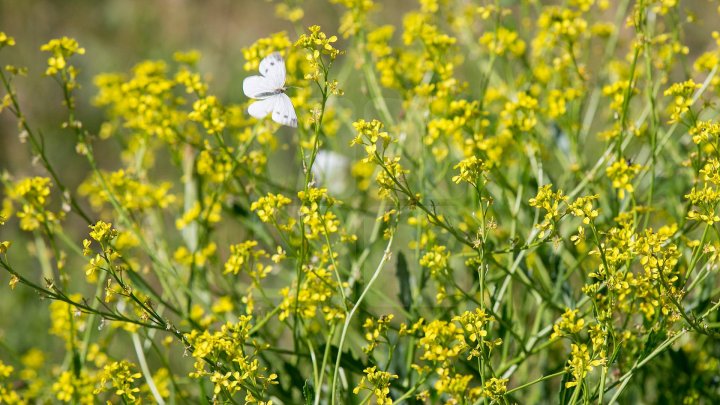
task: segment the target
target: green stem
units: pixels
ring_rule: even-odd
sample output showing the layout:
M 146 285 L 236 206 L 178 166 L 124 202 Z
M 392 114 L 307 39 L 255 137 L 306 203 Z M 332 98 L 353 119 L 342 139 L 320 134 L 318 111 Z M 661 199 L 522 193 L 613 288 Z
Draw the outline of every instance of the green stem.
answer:
M 369 280 L 360 296 L 346 318 L 341 332 L 340 341 L 338 345 L 338 354 L 336 359 L 331 388 L 331 400 L 330 404 L 334 405 L 337 389 L 337 382 L 344 345 L 349 326 L 356 311 L 363 302 L 366 295 L 380 274 L 391 253 L 390 249 L 394 239 L 395 233 L 391 232 L 388 242 L 384 250 L 384 254 L 371 278 Z

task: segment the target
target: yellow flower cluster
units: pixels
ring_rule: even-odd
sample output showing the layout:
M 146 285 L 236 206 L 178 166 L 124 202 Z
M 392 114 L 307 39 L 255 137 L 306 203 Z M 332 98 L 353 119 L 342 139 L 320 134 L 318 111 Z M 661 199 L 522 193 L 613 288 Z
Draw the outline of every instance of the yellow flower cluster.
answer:
M 518 33 L 505 27 L 499 27 L 496 32 L 493 31 L 487 32 L 479 38 L 479 42 L 489 53 L 501 56 L 511 55 L 517 57 L 521 56 L 525 53 L 526 47 L 526 43 L 520 38 Z
M 538 109 L 538 100 L 525 93 L 518 93 L 516 101 L 508 101 L 501 115 L 503 122 L 509 130 L 513 132 L 517 136 L 530 131 L 536 126 L 537 122 L 536 112 Z
M 606 174 L 612 183 L 612 187 L 618 190 L 618 197 L 622 200 L 625 196 L 625 192 L 634 193 L 634 189 L 632 182 L 635 177 L 643 167 L 641 165 L 632 163 L 627 160 L 622 159 L 615 162 L 606 168 Z
M 88 196 L 91 204 L 96 208 L 100 208 L 109 203 L 113 205 L 116 203 L 128 210 L 140 212 L 154 208 L 166 208 L 176 202 L 176 197 L 169 192 L 173 185 L 169 182 L 164 182 L 160 184 L 152 184 L 143 180 L 131 170 L 121 169 L 110 173 L 102 172 L 97 176 L 89 178 L 79 186 L 78 191 L 81 195 Z
M 430 105 L 438 115 L 436 118 L 430 119 L 428 123 L 427 133 L 422 140 L 424 144 L 430 146 L 433 155 L 437 162 L 440 162 L 447 158 L 453 147 L 462 148 L 466 140 L 466 130 L 468 126 L 473 125 L 480 114 L 479 109 L 479 103 L 476 101 L 470 102 L 466 100 L 452 100 L 446 108 L 443 103 L 438 102 Z M 446 144 L 450 141 L 450 145 Z
M 340 17 L 340 25 L 339 32 L 343 35 L 344 39 L 357 34 L 364 28 L 367 27 L 367 14 L 375 8 L 377 7 L 373 0 L 331 0 L 332 3 L 340 4 L 348 10 Z
M 292 5 L 288 3 L 283 2 L 279 3 L 275 6 L 275 15 L 280 18 L 292 22 L 296 22 L 301 20 L 304 16 L 304 11 L 301 6 L 297 5 Z
M 95 391 L 96 378 L 92 376 L 85 370 L 81 370 L 78 376 L 73 370 L 66 370 L 61 373 L 57 380 L 52 386 L 52 390 L 55 395 L 56 399 L 62 402 L 71 403 L 76 402 L 85 405 L 90 405 L 96 403 L 96 396 Z
M 678 246 L 669 241 L 677 230 L 677 226 L 663 226 L 656 233 L 649 229 L 640 234 L 633 233 L 631 218 L 628 214 L 618 218 L 619 226 L 608 231 L 599 248 L 590 253 L 601 256 L 602 262 L 597 271 L 589 275 L 598 281 L 585 286 L 584 291 L 596 300 L 600 309 L 597 320 L 602 320 L 616 316 L 626 317 L 632 312 L 639 310 L 645 319 L 655 319 L 659 316 L 664 316 L 663 322 L 671 324 L 680 319 L 673 305 L 673 301 L 682 300 L 682 291 L 675 286 L 678 280 Z M 625 266 L 635 260 L 639 261 L 642 271 L 634 272 Z M 600 288 L 603 284 L 608 288 L 604 293 Z
M 457 358 L 461 352 L 465 349 L 464 340 L 464 329 L 456 323 L 439 320 L 435 320 L 430 322 L 422 328 L 423 335 L 418 344 L 423 348 L 423 353 L 420 358 L 435 364 L 442 364 Z
M 488 332 L 491 323 L 495 321 L 494 317 L 487 314 L 485 310 L 478 308 L 473 311 L 466 311 L 452 319 L 454 322 L 458 322 L 464 330 L 463 342 L 467 346 L 469 353 L 467 360 L 469 360 L 473 357 L 482 358 L 486 350 L 491 350 L 493 347 L 502 345 L 502 339 L 498 338 L 493 340 L 487 340 Z
M 222 203 L 217 198 L 213 199 L 211 195 L 204 197 L 202 202 L 197 201 L 183 213 L 181 217 L 176 220 L 175 224 L 177 229 L 184 229 L 194 222 L 206 223 L 211 224 L 219 222 L 221 218 Z
M 347 287 L 347 283 L 339 284 L 334 275 L 334 263 L 338 257 L 338 253 L 330 251 L 326 243 L 320 251 L 316 252 L 316 256 L 312 262 L 303 266 L 303 276 L 299 288 L 292 286 L 283 288 L 279 292 L 283 299 L 279 306 L 280 311 L 279 319 L 283 320 L 296 315 L 306 319 L 314 319 L 318 314 L 322 314 L 324 319 L 328 322 L 342 321 L 345 317 L 344 305 L 335 302 L 339 289 Z
M 476 188 L 482 188 L 487 182 L 487 168 L 483 160 L 478 158 L 475 156 L 471 156 L 471 157 L 464 159 L 454 166 L 454 169 L 459 169 L 459 175 L 453 176 L 452 181 L 458 183 L 464 181 L 472 185 Z
M 399 378 L 398 376 L 384 371 L 377 370 L 376 366 L 366 368 L 363 372 L 366 374 L 361 379 L 357 386 L 353 390 L 353 394 L 359 394 L 361 390 L 365 389 L 371 392 L 375 397 L 377 405 L 390 405 L 394 403 L 390 396 L 389 397 L 391 380 Z
M 630 87 L 630 81 L 626 80 L 621 80 L 604 86 L 602 90 L 603 94 L 611 99 L 610 108 L 612 110 L 619 114 L 621 114 L 626 102 L 626 96 Z M 638 91 L 634 86 L 630 91 L 630 95 L 637 93 Z
M 51 76 L 63 71 L 67 71 L 70 79 L 74 82 L 77 73 L 73 67 L 67 65 L 67 60 L 72 56 L 76 54 L 82 55 L 85 53 L 85 49 L 79 46 L 76 40 L 67 37 L 63 37 L 59 39 L 54 39 L 41 46 L 41 51 L 49 52 L 53 55 L 47 61 L 48 65 L 45 74 Z
M 190 377 L 196 379 L 207 377 L 213 383 L 215 396 L 222 391 L 232 393 L 246 391 L 246 402 L 255 403 L 265 397 L 265 392 L 271 384 L 276 384 L 277 375 L 273 373 L 267 374 L 265 369 L 260 365 L 256 355 L 247 353 L 245 346 L 249 341 L 249 333 L 252 326 L 252 315 L 241 316 L 236 323 L 228 322 L 223 325 L 219 331 L 211 332 L 209 330 L 199 331 L 195 329 L 186 335 L 187 340 L 194 348 L 191 354 L 195 359 L 194 371 L 190 373 Z
M 94 394 L 98 394 L 112 388 L 115 395 L 120 396 L 124 400 L 134 402 L 138 399 L 135 395 L 140 392 L 140 388 L 136 385 L 136 381 L 142 377 L 142 374 L 133 370 L 136 366 L 126 360 L 117 362 L 113 362 L 105 366 L 101 373 L 98 374 L 99 383 L 99 387 L 94 390 Z
M 712 71 L 716 66 L 720 65 L 720 32 L 716 31 L 712 31 L 712 37 L 715 41 L 716 48 L 703 53 L 697 58 L 693 64 L 693 69 L 700 73 L 707 73 Z M 720 79 L 717 75 L 711 78 L 710 84 L 716 89 L 720 86 Z
M 579 311 L 576 309 L 572 310 L 568 308 L 562 315 L 559 321 L 553 325 L 553 332 L 550 338 L 555 339 L 563 336 L 572 335 L 582 331 L 585 325 L 585 320 L 577 317 Z
M 266 38 L 261 38 L 249 47 L 241 49 L 245 60 L 244 70 L 249 71 L 256 71 L 259 67 L 260 62 L 263 58 L 272 53 L 277 51 L 284 55 L 285 55 L 287 49 L 291 47 L 292 43 L 289 38 L 286 32 L 278 32 Z
M 436 245 L 423 255 L 419 262 L 420 265 L 429 269 L 432 276 L 436 277 L 440 277 L 448 274 L 450 269 L 448 265 L 449 255 L 445 246 L 440 245 Z
M 173 259 L 181 265 L 189 267 L 194 265 L 202 267 L 206 265 L 210 259 L 214 258 L 217 251 L 217 243 L 211 242 L 201 249 L 197 250 L 193 253 L 189 251 L 187 247 L 183 246 L 178 247 L 173 254 Z
M 216 96 L 209 96 L 198 100 L 193 105 L 193 111 L 188 114 L 188 119 L 195 122 L 201 123 L 210 135 L 218 134 L 222 133 L 226 126 L 225 113 Z
M 366 331 L 364 336 L 368 344 L 363 347 L 363 351 L 368 354 L 372 353 L 375 348 L 379 345 L 381 337 L 385 341 L 389 343 L 387 335 L 388 326 L 394 317 L 394 315 L 390 314 L 382 316 L 375 321 L 373 318 L 366 318 L 363 327 Z
M 4 47 L 6 46 L 11 47 L 15 45 L 15 40 L 13 37 L 9 36 L 4 32 L 0 32 L 0 48 Z
M 206 178 L 211 182 L 220 184 L 228 180 L 234 166 L 232 156 L 228 155 L 225 150 L 212 147 L 206 142 L 203 149 L 198 155 L 196 165 L 196 169 L 198 173 Z
M 437 370 L 438 379 L 434 386 L 439 394 L 445 394 L 457 401 L 461 399 L 471 402 L 477 401 L 483 394 L 483 387 L 472 387 L 470 384 L 474 376 L 458 373 L 454 373 L 448 368 L 441 368 Z
M 582 35 L 587 35 L 588 22 L 581 16 L 582 12 L 567 8 L 555 7 L 546 7 L 543 11 L 539 18 L 537 23 L 542 32 L 549 34 L 546 36 L 542 35 L 537 37 L 534 41 L 538 43 L 545 40 L 550 41 L 545 46 L 552 47 L 556 46 L 559 41 L 567 41 L 571 44 L 577 42 Z M 586 9 L 581 11 L 588 11 Z
M 258 259 L 270 257 L 263 249 L 254 249 L 258 244 L 258 242 L 251 240 L 230 246 L 230 256 L 224 266 L 224 274 L 231 273 L 235 275 L 239 274 L 243 270 L 258 281 L 263 278 L 272 270 L 271 266 L 265 265 Z
M 539 188 L 537 195 L 529 200 L 530 206 L 543 209 L 546 212 L 542 222 L 536 225 L 536 228 L 540 230 L 540 238 L 554 234 L 557 228 L 557 224 L 564 213 L 560 211 L 560 204 L 567 202 L 568 198 L 562 190 L 552 192 L 552 183 Z
M 193 127 L 186 125 L 188 121 L 188 113 L 182 109 L 186 102 L 184 98 L 178 96 L 175 90 L 183 88 L 185 93 L 194 92 L 200 97 L 204 96 L 206 85 L 197 73 L 191 71 L 184 65 L 173 75 L 168 65 L 162 61 L 145 61 L 133 66 L 131 77 L 116 73 L 102 74 L 95 77 L 94 81 L 99 90 L 94 100 L 96 105 L 105 108 L 110 118 L 118 118 L 119 122 L 108 121 L 101 130 L 101 137 L 109 137 L 121 128 L 129 130 L 129 139 L 126 157 L 132 156 L 132 159 L 138 159 L 138 154 L 148 161 L 153 157 L 152 153 L 159 140 L 175 145 L 182 140 L 196 140 L 197 134 Z
M 72 347 L 73 342 L 78 339 L 77 332 L 85 329 L 87 316 L 68 303 L 61 301 L 52 301 L 50 304 L 50 314 L 51 326 L 49 332 L 63 339 L 68 348 Z M 68 297 L 73 301 L 78 302 L 82 300 L 81 294 L 73 294 Z
M 191 71 L 191 70 L 185 67 L 181 67 L 176 74 L 174 80 L 180 85 L 185 86 L 186 92 L 189 94 L 196 94 L 200 97 L 204 97 L 207 91 L 207 84 L 202 79 L 199 73 Z M 180 59 L 188 62 L 194 60 L 194 57 Z M 198 53 L 197 58 L 200 57 Z
M 265 197 L 261 197 L 257 201 L 252 203 L 250 209 L 255 212 L 263 222 L 269 222 L 278 223 L 278 212 L 285 206 L 289 205 L 292 201 L 292 200 L 280 194 L 276 194 L 268 193 Z
M 12 381 L 6 382 L 13 373 L 14 369 L 12 366 L 4 364 L 1 360 L 0 362 L 0 402 L 11 404 L 17 404 L 24 403 L 19 396 L 12 386 Z
M 318 25 L 313 25 L 308 28 L 310 34 L 301 34 L 294 46 L 302 48 L 308 51 L 306 58 L 310 65 L 310 73 L 305 74 L 305 79 L 317 81 L 321 78 L 327 79 L 328 70 L 341 51 L 332 45 L 337 41 L 337 36 L 327 36 Z M 326 56 L 330 59 L 326 62 L 322 56 Z
M 503 397 L 507 391 L 507 384 L 510 380 L 506 378 L 502 378 L 492 377 L 486 381 L 484 387 L 483 394 L 492 400 L 496 401 L 500 401 Z
M 594 221 L 599 215 L 599 210 L 593 206 L 593 201 L 598 199 L 600 195 L 594 195 L 590 196 L 582 196 L 578 198 L 568 206 L 568 211 L 574 216 L 582 219 L 582 223 L 586 226 L 592 224 L 594 228 Z M 571 241 L 576 245 L 580 244 L 581 242 L 585 240 L 585 229 L 582 225 L 577 227 L 578 233 L 575 235 L 571 236 Z
M 664 95 L 673 97 L 673 103 L 669 106 L 670 118 L 668 122 L 672 124 L 680 121 L 683 114 L 690 110 L 692 105 L 694 92 L 702 86 L 696 83 L 691 79 L 680 83 L 675 83 L 667 89 L 665 90 Z
M 689 132 L 692 136 L 693 143 L 709 148 L 711 150 L 718 150 L 718 146 L 720 146 L 720 123 L 711 121 L 698 121 L 690 128 Z
M 327 194 L 327 189 L 323 188 L 310 188 L 306 191 L 302 191 L 298 192 L 298 197 L 302 203 L 300 210 L 300 215 L 304 229 L 305 237 L 310 240 L 317 239 L 322 235 L 326 237 L 334 233 L 338 232 L 340 223 L 337 217 L 329 208 L 335 204 L 335 200 Z
M 575 201 L 570 204 L 568 208 L 572 215 L 579 218 L 582 218 L 582 222 L 586 225 L 590 224 L 593 220 L 599 216 L 599 210 L 593 207 L 593 202 L 599 198 L 598 194 L 590 196 L 584 196 L 578 197 Z
M 565 369 L 573 376 L 574 380 L 565 383 L 566 388 L 574 387 L 582 382 L 590 371 L 595 367 L 605 364 L 605 359 L 599 358 L 592 358 L 588 349 L 587 345 L 583 344 L 579 345 L 573 344 L 572 347 L 571 356 Z
M 421 3 L 420 10 L 408 12 L 403 19 L 402 41 L 405 47 L 392 48 L 387 45 L 393 33 L 393 29 L 385 25 L 368 33 L 368 47 L 376 61 L 376 68 L 380 75 L 380 80 L 383 86 L 400 90 L 407 105 L 416 97 L 437 97 L 438 101 L 450 95 L 457 93 L 465 86 L 453 76 L 456 64 L 461 60 L 456 51 L 457 39 L 444 31 L 439 25 L 443 19 L 437 2 Z M 427 77 L 434 77 L 431 83 L 427 83 Z
M 390 157 L 385 155 L 389 145 L 393 140 L 387 132 L 383 131 L 383 124 L 377 120 L 373 120 L 369 122 L 362 119 L 352 123 L 357 133 L 351 142 L 351 145 L 362 145 L 368 155 L 361 162 L 376 164 L 380 169 L 376 176 L 376 181 L 379 187 L 379 193 L 380 197 L 391 197 L 398 188 L 403 187 L 402 180 L 409 171 L 400 164 L 400 157 Z M 378 152 L 378 143 L 382 144 L 382 149 Z
M 391 143 L 391 139 L 388 133 L 382 130 L 384 126 L 381 122 L 375 119 L 369 122 L 361 119 L 353 123 L 353 126 L 357 133 L 356 137 L 352 140 L 351 145 L 364 145 L 367 156 L 364 160 L 366 162 L 371 162 L 377 160 L 377 144 L 380 140 L 384 150 Z
M 558 118 L 566 114 L 568 110 L 568 103 L 580 97 L 581 93 L 578 89 L 571 88 L 566 90 L 552 89 L 549 93 L 547 99 L 547 114 L 552 118 Z
M 500 398 L 504 394 L 507 381 L 492 376 L 492 385 L 486 383 L 485 387 L 472 385 L 473 376 L 456 372 L 457 357 L 467 351 L 469 360 L 473 357 L 485 359 L 491 349 L 501 344 L 501 339 L 490 340 L 486 339 L 490 323 L 495 319 L 480 308 L 473 311 L 465 311 L 460 315 L 453 318 L 451 322 L 439 320 L 434 320 L 423 326 L 422 319 L 410 328 L 403 324 L 399 332 L 401 336 L 405 334 L 414 334 L 421 330 L 421 336 L 418 342 L 424 351 L 419 359 L 429 361 L 433 368 L 426 368 L 416 365 L 412 366 L 421 374 L 434 370 L 437 375 L 437 379 L 434 386 L 437 393 L 447 395 L 450 399 L 458 402 L 465 399 L 476 400 L 483 396 L 491 398 Z
M 20 205 L 20 209 L 15 215 L 20 221 L 20 228 L 27 231 L 32 231 L 37 229 L 42 226 L 51 226 L 57 223 L 64 218 L 64 212 L 54 213 L 46 209 L 50 201 L 51 186 L 52 184 L 50 179 L 45 177 L 33 177 L 20 180 L 13 184 L 6 183 L 6 198 L 3 202 L 3 207 L 0 215 L 4 218 L 8 218 L 12 215 L 14 208 L 14 203 Z
M 715 184 L 715 186 L 705 183 L 702 188 L 694 187 L 684 197 L 692 203 L 695 208 L 688 212 L 688 219 L 705 222 L 710 225 L 720 221 L 720 216 L 716 213 L 716 208 L 720 202 L 720 191 Z
M 91 232 L 89 233 L 90 237 L 100 243 L 101 245 L 106 244 L 116 237 L 118 236 L 118 231 L 112 227 L 112 224 L 103 222 L 104 221 L 99 221 L 94 225 L 90 225 Z

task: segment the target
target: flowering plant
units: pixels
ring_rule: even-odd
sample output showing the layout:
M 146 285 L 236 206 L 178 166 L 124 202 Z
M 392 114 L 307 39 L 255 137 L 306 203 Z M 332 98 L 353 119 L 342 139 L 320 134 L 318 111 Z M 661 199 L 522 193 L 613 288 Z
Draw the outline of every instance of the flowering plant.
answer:
M 0 358 L 0 402 L 186 402 L 281 404 L 420 403 L 474 404 L 535 402 L 582 403 L 629 402 L 716 403 L 720 398 L 717 382 L 720 292 L 717 277 L 720 242 L 720 124 L 717 119 L 720 90 L 720 34 L 713 32 L 709 49 L 694 49 L 683 39 L 699 20 L 677 0 L 593 0 L 494 2 L 481 6 L 454 0 L 420 0 L 398 25 L 380 25 L 380 0 L 330 0 L 341 13 L 337 35 L 317 25 L 300 28 L 311 17 L 300 0 L 278 2 L 276 15 L 299 28 L 297 36 L 278 31 L 242 49 L 243 68 L 252 75 L 269 54 L 286 64 L 286 90 L 297 114 L 297 130 L 246 114 L 252 99 L 233 104 L 215 93 L 197 51 L 177 52 L 172 60 L 139 61 L 129 72 L 97 74 L 93 104 L 105 117 L 95 126 L 84 121 L 80 62 L 91 55 L 73 38 L 52 39 L 39 49 L 49 57 L 41 72 L 59 86 L 61 100 L 52 101 L 64 117 L 52 133 L 44 133 L 34 123 L 16 83 L 41 76 L 32 70 L 7 64 L 1 71 L 0 111 L 16 119 L 19 136 L 36 164 L 2 173 L 0 265 L 8 299 L 31 290 L 48 319 L 55 344 L 27 348 L 4 343 Z M 74 144 L 75 158 L 88 172 L 80 184 L 71 184 L 45 140 L 56 136 Z M 0 31 L 0 54 L 25 44 Z

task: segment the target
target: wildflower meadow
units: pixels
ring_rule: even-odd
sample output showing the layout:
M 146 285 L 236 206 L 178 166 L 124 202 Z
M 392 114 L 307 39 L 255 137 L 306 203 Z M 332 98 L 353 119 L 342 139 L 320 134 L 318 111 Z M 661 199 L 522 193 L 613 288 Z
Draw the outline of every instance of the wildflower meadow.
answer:
M 276 31 L 254 25 L 252 40 L 231 42 L 221 52 L 243 69 L 230 77 L 212 55 L 186 46 L 152 58 L 131 57 L 128 65 L 92 70 L 116 50 L 95 45 L 92 38 L 58 32 L 39 43 L 0 27 L 0 403 L 306 404 L 720 404 L 720 4 L 714 0 L 385 0 L 285 0 L 270 2 L 245 1 L 243 8 L 265 7 Z M 236 15 L 235 25 L 251 24 Z

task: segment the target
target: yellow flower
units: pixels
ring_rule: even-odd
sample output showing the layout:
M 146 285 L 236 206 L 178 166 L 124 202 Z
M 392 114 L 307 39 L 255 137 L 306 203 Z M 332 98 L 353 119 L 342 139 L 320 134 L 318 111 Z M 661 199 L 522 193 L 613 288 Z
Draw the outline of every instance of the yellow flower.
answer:
M 487 182 L 486 173 L 487 169 L 483 161 L 475 156 L 472 156 L 463 160 L 453 167 L 455 169 L 459 169 L 460 173 L 452 178 L 452 182 L 459 183 L 464 181 L 477 187 L 482 187 Z
M 576 319 L 577 315 L 579 311 L 576 309 L 572 310 L 568 308 L 562 315 L 560 320 L 553 325 L 553 332 L 550 338 L 555 339 L 563 336 L 575 334 L 583 330 L 585 323 L 584 318 Z
M 99 375 L 99 387 L 93 392 L 96 394 L 106 391 L 108 389 L 106 385 L 109 383 L 113 390 L 115 395 L 122 397 L 125 400 L 134 401 L 137 399 L 134 395 L 140 392 L 140 388 L 136 385 L 135 381 L 141 378 L 142 374 L 133 370 L 137 366 L 125 360 L 118 362 L 114 362 L 104 366 L 103 370 Z
M 266 56 L 276 51 L 285 56 L 287 49 L 292 46 L 292 44 L 286 32 L 278 32 L 266 38 L 261 38 L 249 47 L 242 49 L 243 56 L 246 61 L 243 67 L 245 71 L 256 71 L 259 67 L 260 61 Z
M 509 381 L 509 379 L 505 379 L 493 377 L 488 380 L 485 383 L 483 391 L 483 395 L 488 397 L 495 401 L 499 401 L 503 397 L 507 390 L 507 384 Z
M 364 370 L 365 375 L 353 390 L 353 394 L 359 394 L 360 391 L 364 389 L 369 391 L 375 396 L 377 405 L 391 405 L 393 402 L 389 396 L 390 392 L 390 384 L 392 379 L 397 379 L 398 375 L 391 374 L 387 372 L 377 370 L 377 367 L 373 366 L 374 367 L 369 367 Z
M 255 211 L 263 222 L 277 221 L 276 215 L 277 211 L 283 207 L 290 204 L 293 201 L 281 194 L 276 194 L 268 193 L 265 197 L 261 197 L 258 201 L 252 203 L 250 207 L 251 211 Z
M 58 400 L 62 402 L 78 402 L 84 405 L 88 405 L 96 403 L 96 396 L 94 392 L 96 378 L 88 374 L 87 370 L 83 368 L 78 376 L 71 370 L 63 371 L 60 375 L 57 380 L 52 386 L 52 390 Z
M 275 15 L 280 18 L 284 19 L 291 22 L 296 22 L 300 20 L 304 17 L 304 12 L 302 8 L 298 6 L 292 7 L 285 3 L 280 3 L 275 6 Z
M 518 33 L 510 30 L 504 27 L 498 27 L 497 32 L 489 31 L 482 35 L 479 39 L 479 43 L 488 50 L 488 52 L 493 53 L 499 56 L 511 55 L 516 57 L 520 57 L 524 54 L 526 47 L 525 42 L 520 38 Z
M 669 106 L 670 116 L 669 123 L 672 124 L 680 121 L 681 116 L 690 109 L 692 105 L 694 92 L 702 86 L 696 83 L 692 79 L 679 83 L 675 83 L 664 91 L 664 96 L 673 96 L 673 103 Z
M 343 5 L 348 10 L 340 17 L 340 26 L 339 31 L 343 36 L 345 38 L 358 34 L 359 30 L 367 26 L 367 16 L 375 7 L 374 1 L 370 0 L 331 0 L 331 2 Z
M 535 226 L 541 231 L 540 236 L 541 238 L 548 234 L 552 234 L 556 231 L 557 223 L 563 214 L 560 210 L 560 204 L 567 202 L 568 197 L 564 195 L 564 191 L 560 190 L 553 192 L 552 189 L 552 185 L 548 184 L 539 188 L 537 195 L 529 200 L 530 206 L 540 208 L 546 211 L 543 221 Z
M 59 39 L 54 39 L 41 46 L 41 51 L 49 52 L 53 54 L 48 60 L 48 67 L 45 73 L 46 75 L 51 76 L 56 74 L 67 67 L 67 59 L 76 54 L 81 55 L 85 53 L 85 49 L 79 46 L 76 40 L 67 37 L 63 37 Z M 76 73 L 73 69 L 68 68 L 68 72 L 73 80 L 74 80 Z
M 54 213 L 47 210 L 46 208 L 49 203 L 50 196 L 51 180 L 45 177 L 34 177 L 21 180 L 7 188 L 7 198 L 4 202 L 4 206 L 2 211 L 4 215 L 8 215 L 12 212 L 13 206 L 13 202 L 21 204 L 21 210 L 16 215 L 20 220 L 20 228 L 27 231 L 31 231 L 39 228 L 42 224 L 49 225 L 59 222 L 64 216 L 64 212 Z
M 205 98 L 197 100 L 193 105 L 193 111 L 188 114 L 189 120 L 201 123 L 210 135 L 222 133 L 226 125 L 225 113 L 223 108 L 215 96 L 209 96 Z
M 590 371 L 597 366 L 605 364 L 605 358 L 592 358 L 586 345 L 584 344 L 579 345 L 573 344 L 572 347 L 571 357 L 565 369 L 573 376 L 574 380 L 566 383 L 564 387 L 569 388 L 575 386 L 582 382 Z
M 5 46 L 11 47 L 15 45 L 15 40 L 13 37 L 9 36 L 4 32 L 0 32 L 0 48 L 4 47 Z
M 445 273 L 448 269 L 448 262 L 450 254 L 445 246 L 437 245 L 431 248 L 428 252 L 424 254 L 420 260 L 419 264 L 430 269 L 431 275 L 438 276 Z
M 623 159 L 615 162 L 606 169 L 606 173 L 612 182 L 612 187 L 618 190 L 618 198 L 623 199 L 626 191 L 630 193 L 634 193 L 634 188 L 632 184 L 633 179 L 641 170 L 642 166 L 638 164 L 634 164 L 630 163 L 626 160 Z

